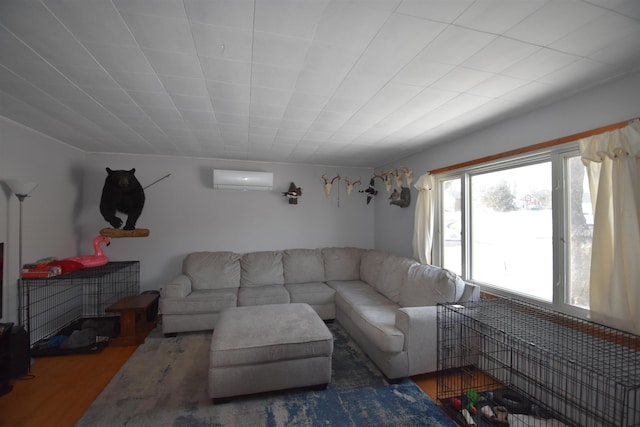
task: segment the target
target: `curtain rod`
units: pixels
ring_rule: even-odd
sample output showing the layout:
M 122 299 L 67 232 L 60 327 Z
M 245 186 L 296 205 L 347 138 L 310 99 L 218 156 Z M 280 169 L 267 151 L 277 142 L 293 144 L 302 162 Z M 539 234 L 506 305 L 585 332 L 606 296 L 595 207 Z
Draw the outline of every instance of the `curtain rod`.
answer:
M 428 172 L 433 175 L 476 165 L 487 162 L 501 159 L 513 156 L 543 149 L 563 144 L 587 137 L 622 128 L 632 123 L 640 118 L 636 118 L 628 120 L 622 121 L 582 132 L 551 140 L 512 150 L 492 155 L 432 170 Z

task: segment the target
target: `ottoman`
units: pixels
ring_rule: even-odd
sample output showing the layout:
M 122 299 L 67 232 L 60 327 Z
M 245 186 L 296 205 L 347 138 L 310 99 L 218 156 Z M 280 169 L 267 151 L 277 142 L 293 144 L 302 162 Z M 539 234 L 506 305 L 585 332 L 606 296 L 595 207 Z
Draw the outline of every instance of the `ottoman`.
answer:
M 333 336 L 319 316 L 307 303 L 293 303 L 229 308 L 221 312 L 214 329 L 210 351 L 210 360 L 208 376 L 208 385 L 209 395 L 214 403 L 224 401 L 231 397 L 285 389 L 308 387 L 325 388 L 331 379 L 331 365 L 333 349 Z

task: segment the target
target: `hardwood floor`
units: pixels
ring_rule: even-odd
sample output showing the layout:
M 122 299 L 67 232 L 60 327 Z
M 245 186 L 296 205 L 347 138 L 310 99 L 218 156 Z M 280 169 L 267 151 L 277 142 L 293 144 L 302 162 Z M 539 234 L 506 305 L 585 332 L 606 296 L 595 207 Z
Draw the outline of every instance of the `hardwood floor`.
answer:
M 108 346 L 100 354 L 50 357 L 36 358 L 31 370 L 30 378 L 13 381 L 13 391 L 0 398 L 0 427 L 38 427 L 42 426 L 61 427 L 74 426 L 86 410 L 135 350 L 137 346 L 119 347 Z M 433 373 L 414 377 L 412 378 L 420 388 L 435 401 L 436 397 L 436 377 Z
M 437 403 L 437 386 L 436 377 L 437 379 L 435 372 L 430 374 L 425 374 L 412 377 L 412 379 L 432 400 Z
M 108 346 L 101 353 L 88 355 L 76 355 L 35 358 L 30 375 L 26 378 L 14 381 L 12 391 L 0 398 L 0 427 L 35 427 L 46 426 L 59 427 L 74 426 L 94 400 L 135 350 L 137 346 L 119 347 Z

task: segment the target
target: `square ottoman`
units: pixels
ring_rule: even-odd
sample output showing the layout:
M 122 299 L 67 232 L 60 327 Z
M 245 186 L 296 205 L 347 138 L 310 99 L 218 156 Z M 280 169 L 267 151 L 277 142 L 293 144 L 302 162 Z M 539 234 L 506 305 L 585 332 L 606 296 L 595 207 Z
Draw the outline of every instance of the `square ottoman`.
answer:
M 229 308 L 221 312 L 213 333 L 211 346 L 208 379 L 209 396 L 213 399 L 214 403 L 224 401 L 231 397 L 278 390 L 307 387 L 325 388 L 331 379 L 331 365 L 333 349 L 333 336 L 325 324 L 311 307 L 304 303 L 293 303 Z

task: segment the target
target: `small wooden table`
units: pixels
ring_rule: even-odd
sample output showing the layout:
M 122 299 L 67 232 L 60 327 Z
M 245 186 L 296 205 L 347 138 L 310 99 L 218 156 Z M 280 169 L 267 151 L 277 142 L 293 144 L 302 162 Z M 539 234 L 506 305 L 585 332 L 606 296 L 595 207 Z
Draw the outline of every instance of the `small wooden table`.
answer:
M 125 296 L 105 309 L 106 312 L 116 312 L 120 313 L 120 336 L 110 340 L 109 343 L 118 346 L 124 346 L 137 345 L 142 343 L 149 332 L 156 326 L 155 319 L 152 321 L 147 320 L 147 312 L 152 305 L 156 304 L 159 298 L 159 294 L 142 294 L 140 295 Z

